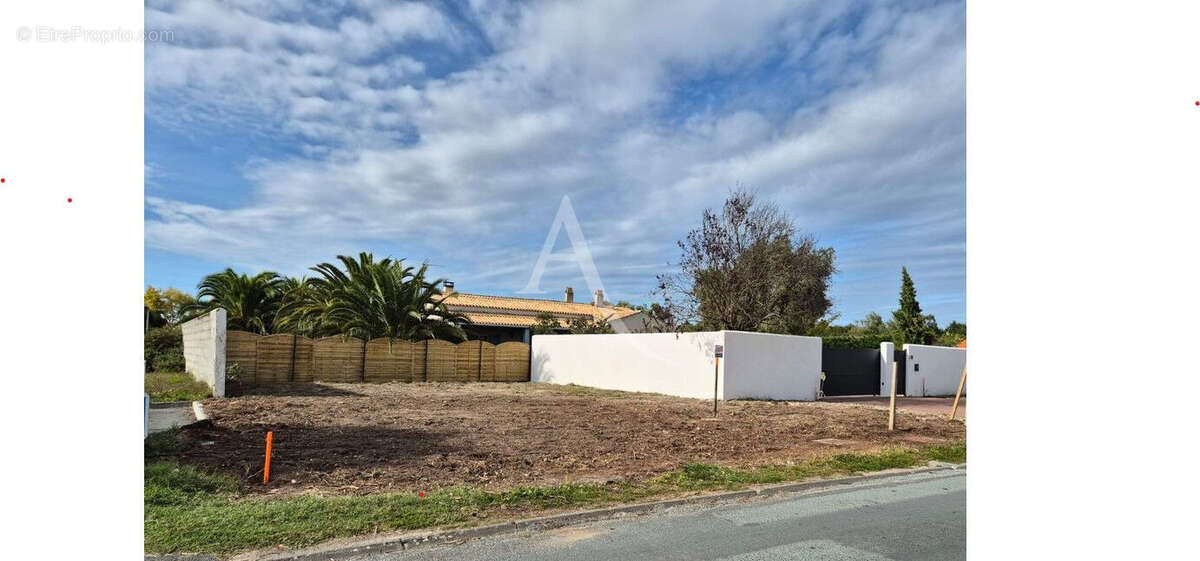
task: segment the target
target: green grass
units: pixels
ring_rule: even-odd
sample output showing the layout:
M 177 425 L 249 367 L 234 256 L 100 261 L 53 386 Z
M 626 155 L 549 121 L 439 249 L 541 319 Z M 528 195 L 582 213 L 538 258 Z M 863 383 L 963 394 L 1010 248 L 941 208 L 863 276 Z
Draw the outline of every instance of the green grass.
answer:
M 153 402 L 187 401 L 200 400 L 211 397 L 211 389 L 204 383 L 196 380 L 186 373 L 168 372 L 152 372 L 145 374 L 144 388 Z
M 145 438 L 144 445 L 144 455 L 147 460 L 176 459 L 183 448 L 177 438 L 179 431 L 177 427 L 160 432 L 151 434 Z
M 421 498 L 414 494 L 400 493 L 339 497 L 294 496 L 278 499 L 240 495 L 236 481 L 232 477 L 207 473 L 169 461 L 152 461 L 145 468 L 145 550 L 150 553 L 192 552 L 225 554 L 248 549 L 278 545 L 301 547 L 338 537 L 367 534 L 381 531 L 463 526 L 497 521 L 534 511 L 601 506 L 687 492 L 743 488 L 747 485 L 782 482 L 915 466 L 930 460 L 965 462 L 965 444 L 914 449 L 898 448 L 875 454 L 840 454 L 793 464 L 738 469 L 705 464 L 688 464 L 681 470 L 639 483 L 569 484 L 546 487 L 521 487 L 495 493 L 464 487 L 436 490 Z M 173 438 L 147 445 L 148 458 L 172 456 L 178 450 L 172 447 Z

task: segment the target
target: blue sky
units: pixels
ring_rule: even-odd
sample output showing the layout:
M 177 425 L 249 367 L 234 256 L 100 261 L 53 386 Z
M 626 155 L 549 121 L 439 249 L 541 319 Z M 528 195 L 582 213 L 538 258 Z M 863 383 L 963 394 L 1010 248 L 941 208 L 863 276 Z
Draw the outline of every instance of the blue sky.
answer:
M 791 213 L 798 227 L 838 251 L 831 295 L 842 321 L 854 321 L 874 310 L 886 316 L 896 305 L 901 265 L 913 274 L 922 306 L 942 323 L 965 320 L 965 8 L 962 2 L 756 2 L 751 10 L 732 2 L 517 2 L 491 1 L 403 3 L 366 0 L 313 3 L 263 0 L 205 2 L 149 0 L 146 9 L 146 28 L 174 30 L 174 42 L 145 45 L 146 284 L 193 289 L 203 275 L 224 268 L 300 275 L 312 264 L 363 250 L 432 263 L 435 274 L 453 279 L 460 291 L 512 295 L 526 285 L 563 195 L 570 197 L 610 300 L 649 301 L 655 278 L 679 254 L 675 242 L 697 225 L 704 207 L 718 207 L 735 184 L 744 184 Z M 578 266 L 550 264 L 540 284 L 549 299 L 571 284 L 579 295 L 587 285 Z M 565 234 L 556 247 L 569 249 Z

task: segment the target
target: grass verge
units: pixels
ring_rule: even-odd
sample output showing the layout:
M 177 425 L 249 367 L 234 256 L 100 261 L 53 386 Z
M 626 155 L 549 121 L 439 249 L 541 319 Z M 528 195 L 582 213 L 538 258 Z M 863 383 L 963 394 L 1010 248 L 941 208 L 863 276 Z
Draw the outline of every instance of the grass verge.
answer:
M 144 389 L 150 396 L 151 402 L 189 401 L 206 399 L 211 396 L 211 389 L 204 383 L 196 380 L 186 373 L 168 372 L 153 372 L 145 374 Z
M 496 493 L 466 487 L 450 488 L 429 493 L 424 497 L 400 493 L 347 497 L 296 496 L 279 499 L 239 496 L 237 482 L 229 476 L 206 473 L 170 460 L 153 461 L 145 467 L 145 548 L 148 553 L 230 553 L 248 549 L 279 545 L 295 548 L 312 545 L 328 539 L 394 530 L 466 526 L 540 511 L 608 505 L 675 494 L 708 490 L 733 490 L 756 484 L 775 483 L 916 466 L 931 460 L 965 462 L 965 442 L 953 445 L 890 449 L 876 454 L 839 454 L 792 464 L 739 469 L 705 464 L 688 464 L 681 470 L 639 483 L 570 484 L 548 487 L 522 487 Z M 149 442 L 148 457 L 170 457 L 171 451 Z

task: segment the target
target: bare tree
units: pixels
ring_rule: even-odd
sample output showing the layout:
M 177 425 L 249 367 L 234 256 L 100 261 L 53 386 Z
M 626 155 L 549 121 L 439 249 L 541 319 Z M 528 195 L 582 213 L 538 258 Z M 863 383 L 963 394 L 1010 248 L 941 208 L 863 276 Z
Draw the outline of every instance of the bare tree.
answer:
M 792 220 L 774 204 L 757 201 L 754 194 L 739 186 L 726 201 L 719 215 L 709 208 L 704 211 L 700 227 L 692 230 L 678 243 L 681 253 L 678 272 L 658 275 L 658 289 L 672 317 L 681 322 L 697 322 L 703 328 L 802 334 L 810 329 L 830 311 L 831 303 L 826 294 L 834 268 L 834 249 L 817 247 L 817 240 L 811 236 L 798 234 Z

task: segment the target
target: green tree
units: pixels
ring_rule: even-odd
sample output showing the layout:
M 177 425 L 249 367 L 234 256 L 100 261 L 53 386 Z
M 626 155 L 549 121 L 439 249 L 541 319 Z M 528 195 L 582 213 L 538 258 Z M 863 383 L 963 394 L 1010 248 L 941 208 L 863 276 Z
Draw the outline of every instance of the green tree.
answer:
M 941 346 L 956 346 L 966 338 L 966 325 L 956 321 L 952 321 L 940 334 L 934 343 Z
M 156 318 L 161 320 L 161 324 L 170 325 L 178 324 L 188 309 L 195 305 L 196 299 L 190 294 L 173 287 L 161 290 L 149 284 L 144 291 L 144 305 L 150 312 L 151 318 L 149 322 L 153 328 Z
M 601 320 L 597 320 L 591 317 L 581 317 L 572 318 L 568 323 L 567 327 L 572 334 L 610 334 L 615 332 L 612 327 L 607 321 Z
M 916 344 L 931 344 L 938 333 L 936 322 L 932 315 L 923 314 L 917 298 L 915 286 L 906 268 L 902 267 L 901 287 L 899 301 L 899 308 L 893 312 L 892 324 L 894 329 L 903 337 L 903 343 Z
M 336 256 L 341 266 L 324 262 L 310 269 L 319 275 L 290 288 L 286 293 L 280 315 L 281 329 L 303 331 L 317 336 L 340 335 L 368 340 L 381 337 L 409 340 L 442 339 L 461 341 L 468 338 L 461 326 L 469 322 L 468 317 L 450 311 L 443 302 L 444 279 L 428 280 L 426 264 L 416 269 L 404 265 L 403 260 L 388 257 L 376 262 L 372 253 L 362 252 L 357 259 L 342 255 Z
M 547 312 L 543 312 L 537 315 L 537 322 L 531 328 L 531 335 L 550 334 L 555 334 L 560 333 L 563 327 L 559 321 L 551 314 Z
M 852 329 L 853 333 L 869 336 L 881 336 L 885 334 L 887 330 L 886 325 L 880 314 L 873 312 L 869 312 L 866 317 L 855 324 Z
M 682 251 L 678 272 L 658 276 L 658 290 L 675 321 L 686 325 L 695 321 L 702 328 L 804 334 L 815 328 L 833 306 L 826 293 L 834 270 L 834 249 L 818 247 L 814 237 L 799 234 L 791 219 L 775 205 L 758 201 L 746 190 L 738 189 L 726 200 L 720 214 L 708 209 L 703 212 L 701 225 L 677 243 Z
M 252 276 L 237 273 L 228 267 L 225 271 L 206 276 L 198 286 L 197 300 L 183 311 L 181 320 L 185 321 L 220 307 L 227 311 L 227 325 L 229 329 L 249 331 L 262 334 L 272 334 L 276 317 L 282 298 L 286 280 L 276 273 L 268 271 Z

